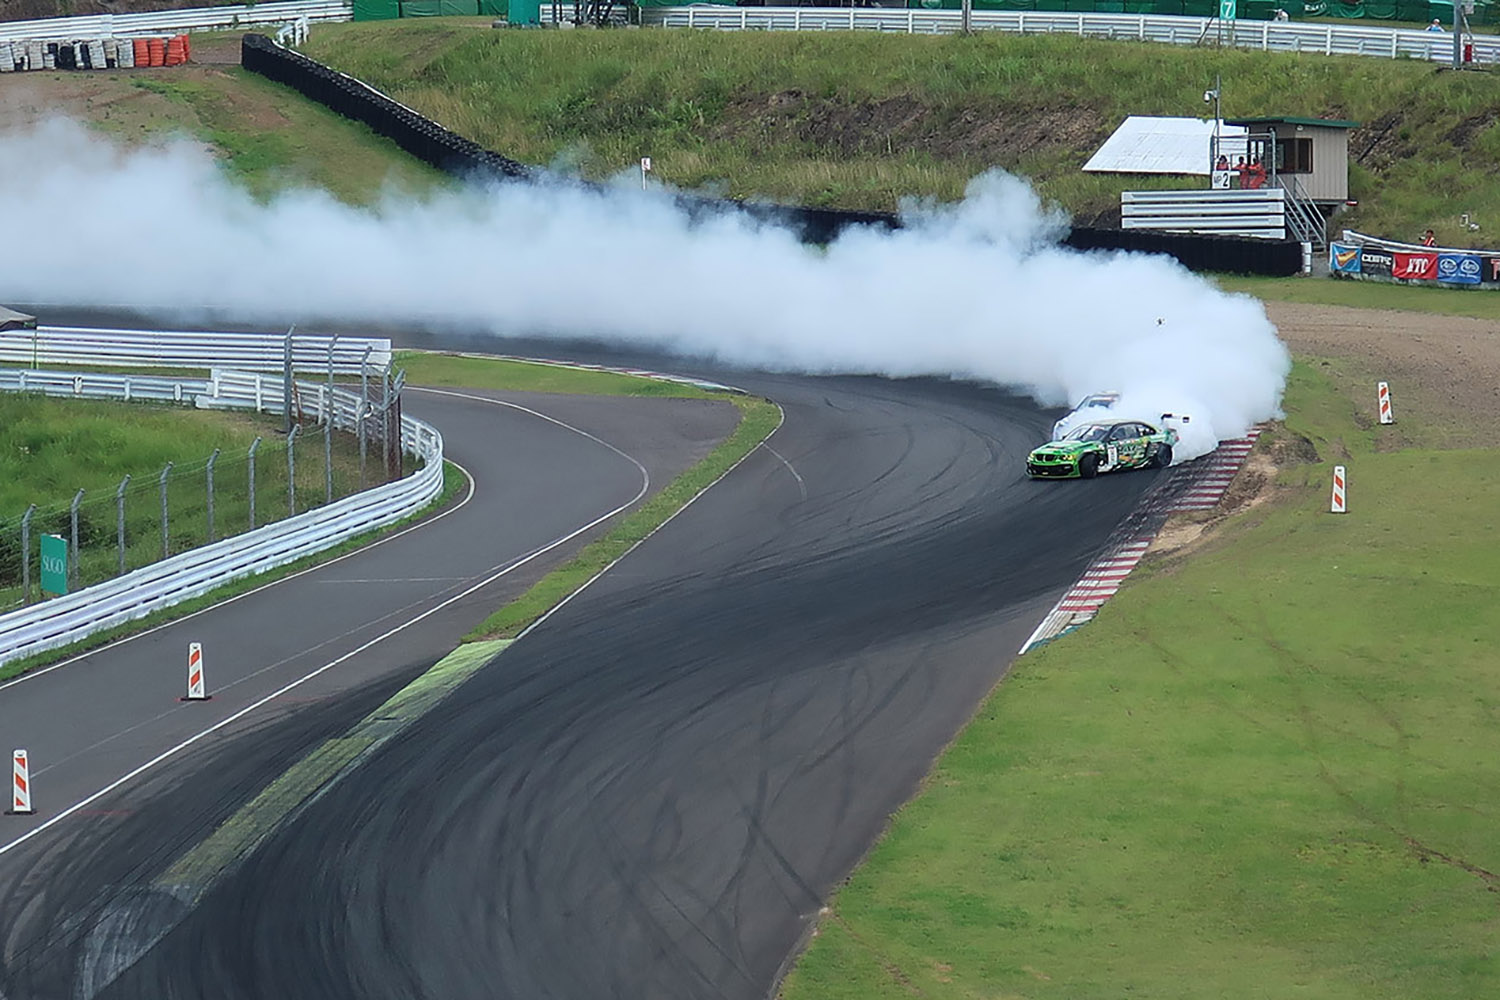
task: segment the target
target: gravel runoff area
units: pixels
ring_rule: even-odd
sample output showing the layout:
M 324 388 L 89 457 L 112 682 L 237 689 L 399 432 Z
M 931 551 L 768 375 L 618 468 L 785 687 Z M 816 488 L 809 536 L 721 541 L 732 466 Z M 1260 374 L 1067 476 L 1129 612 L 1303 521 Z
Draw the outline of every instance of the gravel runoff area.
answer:
M 1389 310 L 1371 310 L 1267 301 L 1266 310 L 1287 346 L 1297 355 L 1351 360 L 1392 385 L 1393 396 L 1419 402 L 1432 421 L 1451 430 L 1443 443 L 1453 446 L 1479 446 L 1492 443 L 1500 432 L 1500 325 L 1481 319 Z M 1451 294 L 1490 294 L 1485 292 L 1456 291 Z

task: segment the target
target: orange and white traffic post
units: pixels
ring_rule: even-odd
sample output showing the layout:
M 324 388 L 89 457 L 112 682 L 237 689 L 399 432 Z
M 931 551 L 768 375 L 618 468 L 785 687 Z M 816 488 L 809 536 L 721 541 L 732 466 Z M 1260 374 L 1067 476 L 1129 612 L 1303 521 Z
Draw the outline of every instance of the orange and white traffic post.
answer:
M 1331 513 L 1346 513 L 1346 490 L 1345 467 L 1341 465 L 1334 466 L 1331 505 Z
M 1387 382 L 1381 381 L 1377 383 L 1379 423 L 1383 425 L 1394 423 L 1389 387 Z
M 208 700 L 212 697 L 206 693 L 206 685 L 204 675 L 202 648 L 200 643 L 194 642 L 189 644 L 187 672 L 187 694 L 183 700 L 187 701 L 200 700 Z
M 13 754 L 13 784 L 12 807 L 9 811 L 14 814 L 34 814 L 29 781 L 29 765 L 28 752 L 24 749 L 14 749 Z

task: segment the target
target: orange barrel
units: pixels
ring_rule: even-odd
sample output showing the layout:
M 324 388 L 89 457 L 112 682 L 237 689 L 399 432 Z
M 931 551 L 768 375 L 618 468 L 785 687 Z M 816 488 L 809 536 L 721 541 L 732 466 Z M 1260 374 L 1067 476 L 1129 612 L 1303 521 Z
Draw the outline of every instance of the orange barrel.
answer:
M 165 54 L 166 44 L 164 39 L 152 37 L 148 40 L 149 54 L 149 65 L 153 67 L 160 67 L 165 65 Z
M 165 65 L 170 67 L 183 64 L 186 60 L 184 40 L 184 36 L 178 35 L 171 38 L 167 41 L 165 51 Z
M 135 66 L 140 67 L 146 67 L 150 65 L 150 60 L 149 47 L 147 39 L 141 38 L 135 38 L 132 43 L 134 62 Z

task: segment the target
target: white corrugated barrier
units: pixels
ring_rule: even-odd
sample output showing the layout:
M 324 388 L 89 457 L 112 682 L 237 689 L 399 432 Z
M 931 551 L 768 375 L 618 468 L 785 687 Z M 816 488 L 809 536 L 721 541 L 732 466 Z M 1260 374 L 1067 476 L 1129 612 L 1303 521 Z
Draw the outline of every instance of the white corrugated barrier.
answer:
M 284 366 L 286 334 L 200 332 L 196 331 L 152 331 L 43 326 L 35 329 L 0 331 L 0 364 L 43 365 L 86 365 L 110 368 L 120 367 L 233 368 L 255 371 L 281 371 Z M 358 374 L 366 363 L 383 368 L 391 363 L 392 355 L 390 338 L 312 336 L 296 334 L 292 338 L 293 367 L 300 372 L 327 372 L 332 343 L 334 371 L 339 374 Z
M 443 483 L 443 442 L 440 432 L 426 423 L 404 415 L 401 424 L 403 450 L 424 460 L 424 468 L 397 481 L 370 489 L 305 513 L 180 554 L 83 590 L 0 615 L 0 664 L 65 645 L 199 595 L 229 582 L 270 570 L 418 512 L 441 494 Z M 207 407 L 227 406 L 282 411 L 282 378 L 217 369 L 208 380 L 80 373 L 0 370 L 0 390 L 38 391 L 53 395 L 124 399 L 179 399 Z M 296 390 L 304 405 L 330 409 L 335 427 L 354 428 L 361 401 L 358 394 L 335 387 L 330 404 L 325 383 L 298 383 Z
M 352 0 L 289 0 L 283 2 L 178 10 L 41 19 L 0 23 L 0 40 L 33 39 L 66 40 L 175 33 L 185 31 L 221 30 L 262 25 L 284 24 L 300 20 L 334 22 L 352 20 Z

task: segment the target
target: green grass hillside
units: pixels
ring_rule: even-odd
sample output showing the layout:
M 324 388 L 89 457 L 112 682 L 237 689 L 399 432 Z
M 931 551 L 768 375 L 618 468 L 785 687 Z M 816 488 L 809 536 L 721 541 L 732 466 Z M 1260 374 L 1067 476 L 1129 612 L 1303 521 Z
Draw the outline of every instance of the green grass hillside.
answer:
M 1474 237 L 1458 228 L 1463 211 L 1500 228 L 1500 189 L 1488 180 L 1500 158 L 1500 85 L 1487 73 L 1455 74 L 1409 60 L 1267 53 L 992 33 L 966 38 L 840 33 L 638 31 L 496 31 L 476 18 L 318 26 L 306 52 L 370 82 L 476 141 L 528 162 L 568 164 L 595 178 L 626 170 L 647 154 L 668 183 L 824 205 L 888 209 L 908 195 L 957 198 L 971 176 L 996 165 L 1028 175 L 1081 219 L 1106 217 L 1118 207 L 1118 190 L 1142 183 L 1080 173 L 1081 164 L 1127 114 L 1203 116 L 1202 90 L 1222 73 L 1226 116 L 1281 114 L 1346 118 L 1364 123 L 1351 139 L 1353 194 L 1361 203 L 1348 222 L 1393 237 L 1410 237 L 1431 226 L 1449 243 L 1466 244 Z

